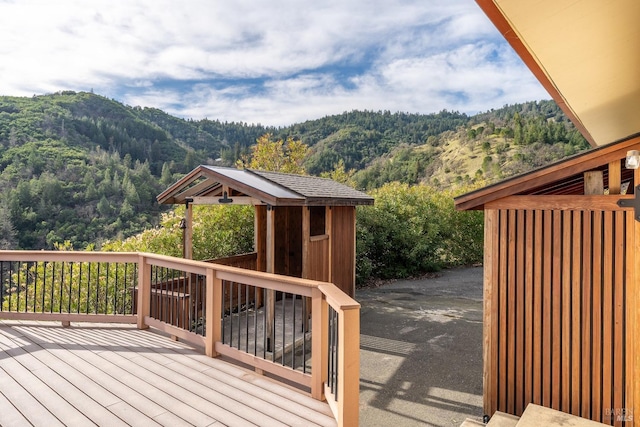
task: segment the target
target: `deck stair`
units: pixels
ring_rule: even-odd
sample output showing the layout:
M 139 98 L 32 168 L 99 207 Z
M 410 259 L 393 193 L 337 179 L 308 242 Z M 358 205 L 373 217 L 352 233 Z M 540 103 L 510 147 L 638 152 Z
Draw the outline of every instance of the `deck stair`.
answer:
M 580 427 L 596 427 L 605 426 L 605 424 L 589 420 L 559 411 L 533 404 L 529 404 L 521 417 L 520 417 L 497 411 L 486 425 L 480 422 L 470 419 L 465 420 L 460 427 L 474 427 L 478 426 L 495 427 L 536 427 L 540 426 L 555 427 L 565 426 Z

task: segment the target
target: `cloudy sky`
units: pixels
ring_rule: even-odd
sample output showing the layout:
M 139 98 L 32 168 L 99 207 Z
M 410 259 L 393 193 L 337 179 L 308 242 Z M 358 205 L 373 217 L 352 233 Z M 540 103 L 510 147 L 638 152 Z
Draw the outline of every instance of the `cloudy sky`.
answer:
M 183 118 L 205 118 L 283 126 L 355 109 L 402 111 L 428 114 L 445 109 L 473 114 L 513 103 L 550 98 L 491 24 L 473 0 L 51 0 L 0 0 L 0 95 L 29 96 L 62 90 L 91 91 L 133 106 L 156 107 Z

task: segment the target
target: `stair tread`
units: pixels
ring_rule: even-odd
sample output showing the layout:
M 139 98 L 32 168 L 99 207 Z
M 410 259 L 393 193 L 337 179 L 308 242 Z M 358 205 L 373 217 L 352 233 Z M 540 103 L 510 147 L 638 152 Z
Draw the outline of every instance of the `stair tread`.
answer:
M 481 422 L 468 418 L 463 421 L 463 423 L 459 426 L 462 427 L 485 427 L 485 424 Z
M 487 425 L 487 427 L 512 427 L 516 426 L 520 418 L 514 415 L 498 411 L 496 411 L 491 418 L 491 419 Z
M 517 425 L 519 427 L 537 427 L 542 425 L 547 426 L 595 427 L 606 426 L 604 424 L 552 409 L 533 404 L 529 404 L 524 412 Z

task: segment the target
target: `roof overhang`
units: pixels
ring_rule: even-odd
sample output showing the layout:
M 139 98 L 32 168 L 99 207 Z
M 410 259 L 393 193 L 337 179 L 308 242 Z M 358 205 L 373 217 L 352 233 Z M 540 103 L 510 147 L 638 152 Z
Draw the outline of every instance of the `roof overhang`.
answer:
M 629 150 L 640 150 L 640 136 L 629 140 L 600 147 L 581 153 L 558 162 L 505 180 L 455 198 L 455 206 L 457 210 L 468 210 L 483 209 L 486 204 L 511 195 L 572 195 L 584 194 L 584 173 L 588 171 L 601 170 L 603 173 L 604 185 L 608 187 L 608 164 L 615 162 L 623 163 Z M 626 169 L 621 166 L 621 178 L 623 182 L 631 182 L 633 177 L 633 170 Z
M 175 204 L 214 205 L 219 204 L 289 206 L 344 206 L 371 205 L 374 201 L 372 197 L 337 182 L 323 178 L 279 173 L 200 165 L 156 197 L 159 204 Z
M 475 0 L 565 113 L 594 147 L 628 139 L 640 132 L 640 24 L 640 0 Z

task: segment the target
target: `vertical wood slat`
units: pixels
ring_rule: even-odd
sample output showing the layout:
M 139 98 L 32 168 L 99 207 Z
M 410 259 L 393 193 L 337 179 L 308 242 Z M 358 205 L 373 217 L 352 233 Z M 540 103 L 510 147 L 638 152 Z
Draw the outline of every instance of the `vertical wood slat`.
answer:
M 525 288 L 525 314 L 524 327 L 525 331 L 524 350 L 524 373 L 525 371 L 524 385 L 523 406 L 525 407 L 532 402 L 533 386 L 533 362 L 534 346 L 533 342 L 534 336 L 533 324 L 534 296 L 533 270 L 534 260 L 534 238 L 533 233 L 535 212 L 528 209 L 525 214 L 525 255 L 526 255 L 524 268 L 525 272 L 524 284 Z
M 535 214 L 535 234 L 534 239 L 535 243 L 534 270 L 533 274 L 534 278 L 533 326 L 534 333 L 533 354 L 533 403 L 542 403 L 542 383 L 541 379 L 542 365 L 542 347 L 543 349 L 542 334 L 543 285 L 542 262 L 544 253 L 543 246 L 543 218 L 542 211 L 536 209 Z
M 507 263 L 507 244 L 508 240 L 507 229 L 507 215 L 506 211 L 500 211 L 500 240 L 499 249 L 500 247 L 499 260 L 500 269 L 499 276 L 499 329 L 497 343 L 499 347 L 497 374 L 498 372 L 498 389 L 499 393 L 498 408 L 502 411 L 506 411 L 507 407 L 507 371 L 506 367 L 507 353 Z
M 573 216 L 575 216 L 573 235 L 573 253 L 577 259 L 573 259 L 573 272 L 571 294 L 571 343 L 572 355 L 571 362 L 572 366 L 571 373 L 571 403 L 570 412 L 574 414 L 578 414 L 580 410 L 581 384 L 581 366 L 582 358 L 579 350 L 581 346 L 581 303 L 580 292 L 583 282 L 583 272 L 582 267 L 583 263 L 582 254 L 583 238 L 582 233 L 589 228 L 590 220 L 590 213 L 585 212 L 583 218 L 578 222 L 579 212 Z
M 516 281 L 516 306 L 515 351 L 514 355 L 515 369 L 515 412 L 519 413 L 523 412 L 524 408 L 523 396 L 524 392 L 524 338 L 525 333 L 524 316 L 525 309 L 524 274 L 524 246 L 525 242 L 524 235 L 524 210 L 518 210 L 516 217 L 515 237 L 516 241 L 515 267 Z
M 625 339 L 631 333 L 624 327 L 627 314 L 625 280 L 629 275 L 623 260 L 628 258 L 626 241 L 628 213 L 622 212 L 538 210 L 493 210 L 492 216 L 485 220 L 495 234 L 487 239 L 492 255 L 485 254 L 485 260 L 492 268 L 485 273 L 485 280 L 491 280 L 493 287 L 485 290 L 485 312 L 493 321 L 486 327 L 485 350 L 485 389 L 491 396 L 485 396 L 485 409 L 490 416 L 496 409 L 520 415 L 529 402 L 550 406 L 604 423 L 616 423 L 615 411 L 622 411 L 630 401 L 629 385 L 625 380 L 632 362 L 624 356 L 626 350 Z
M 613 304 L 611 291 L 613 274 L 612 271 L 613 263 L 612 245 L 613 247 L 613 237 L 611 232 L 606 232 L 612 229 L 612 212 L 604 212 L 603 216 L 604 238 L 603 254 L 602 258 L 603 272 L 603 289 L 602 312 L 602 346 L 603 350 L 602 359 L 602 399 L 601 403 L 603 415 L 610 414 L 612 407 L 612 386 L 611 382 L 613 373 L 612 368 L 612 316 L 613 312 L 612 308 Z
M 562 246 L 562 212 L 557 210 L 553 212 L 553 256 L 552 289 L 552 354 L 551 358 L 552 362 L 552 409 L 560 410 L 561 372 L 561 318 L 561 288 Z
M 551 286 L 552 276 L 551 272 L 552 248 L 552 212 L 545 209 L 543 224 L 543 243 L 544 247 L 543 251 L 545 255 L 543 263 L 543 283 L 542 296 L 543 300 L 542 325 L 542 333 L 543 337 L 542 346 L 543 359 L 542 374 L 542 406 L 551 407 L 551 388 L 552 384 L 551 373 L 551 352 L 552 348 L 551 339 Z
M 484 293 L 483 297 L 484 305 L 483 340 L 483 359 L 484 363 L 483 384 L 484 414 L 491 415 L 497 410 L 497 396 L 498 392 L 497 371 L 497 345 L 499 321 L 498 316 L 498 285 L 499 257 L 495 255 L 498 248 L 494 240 L 498 238 L 499 224 L 499 215 L 497 210 L 487 210 L 484 215 L 485 221 L 485 233 L 484 240 L 485 244 L 484 263 Z
M 573 257 L 573 248 L 572 243 L 574 235 L 573 220 L 571 211 L 563 211 L 563 234 L 562 239 L 563 251 L 562 276 L 562 352 L 561 358 L 562 364 L 561 370 L 562 372 L 561 385 L 562 389 L 561 394 L 561 403 L 560 410 L 564 412 L 570 412 L 570 402 L 571 368 L 571 310 L 572 266 L 577 262 Z
M 507 286 L 508 305 L 507 312 L 507 331 L 508 335 L 507 340 L 508 344 L 507 353 L 507 412 L 511 413 L 515 413 L 515 383 L 518 381 L 515 373 L 516 349 L 516 309 L 517 305 L 516 302 L 517 294 L 514 286 Z M 508 230 L 508 279 L 509 284 L 516 284 L 516 266 L 515 257 L 517 236 L 516 233 L 516 211 L 511 209 L 508 213 L 508 219 L 509 223 Z
M 624 355 L 625 351 L 624 340 L 624 290 L 623 286 L 626 266 L 624 257 L 625 245 L 625 229 L 624 212 L 618 210 L 615 215 L 614 270 L 614 285 L 613 294 L 614 304 L 613 308 L 614 312 L 613 325 L 614 323 L 613 363 L 614 367 L 613 372 L 613 408 L 617 409 L 616 414 L 621 414 L 624 407 L 623 396 L 624 382 L 616 379 L 624 379 Z M 616 417 L 615 426 L 622 426 L 622 419 Z
M 582 292 L 581 314 L 582 322 L 582 346 L 580 358 L 581 360 L 581 386 L 582 392 L 580 412 L 581 417 L 590 418 L 591 400 L 590 374 L 591 374 L 590 360 L 591 334 L 591 292 L 592 266 L 600 261 L 592 260 L 592 229 L 591 214 L 586 215 L 583 231 L 583 269 Z
M 602 227 L 603 223 L 603 213 L 596 210 L 593 214 L 593 239 L 592 241 L 593 253 L 592 298 L 592 353 L 591 366 L 592 370 L 591 379 L 591 397 L 593 402 L 600 402 L 602 394 L 602 326 L 602 277 L 603 272 L 601 260 L 603 256 L 603 231 Z M 602 406 L 595 403 L 592 407 L 592 418 L 595 420 L 602 420 Z

